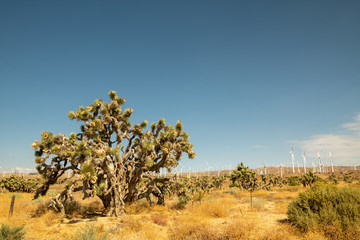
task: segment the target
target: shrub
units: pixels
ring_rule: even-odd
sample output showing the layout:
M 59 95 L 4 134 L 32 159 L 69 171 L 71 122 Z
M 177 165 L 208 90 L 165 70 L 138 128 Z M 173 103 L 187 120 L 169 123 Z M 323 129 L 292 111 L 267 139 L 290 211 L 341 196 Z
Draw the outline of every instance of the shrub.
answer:
M 87 225 L 79 231 L 72 239 L 73 240 L 106 240 L 108 237 L 108 233 L 100 234 L 98 234 L 96 233 L 94 225 Z
M 52 189 L 48 191 L 47 194 L 48 196 L 53 197 L 57 196 L 58 194 L 57 190 L 53 189 Z
M 290 186 L 299 186 L 300 184 L 300 178 L 297 176 L 290 176 L 292 177 L 287 177 L 287 185 Z
M 234 188 L 230 188 L 229 193 L 234 196 L 237 196 L 237 190 Z
M 328 182 L 331 182 L 335 184 L 338 184 L 339 180 L 335 175 L 333 172 L 327 179 Z
M 287 213 L 290 221 L 296 226 L 306 231 L 314 228 L 323 230 L 327 236 L 346 234 L 344 235 L 352 234 L 353 231 L 358 231 L 360 222 L 360 190 L 348 187 L 338 188 L 336 186 L 327 184 L 315 184 L 315 185 L 303 193 L 301 193 L 297 199 L 289 204 Z
M 16 227 L 11 228 L 10 226 L 3 224 L 2 225 L 0 231 L 0 240 L 18 240 L 22 239 L 26 232 L 23 231 L 24 226 Z
M 174 208 L 177 209 L 184 209 L 190 200 L 190 197 L 187 195 L 181 195 L 178 197 L 178 201 L 175 203 Z

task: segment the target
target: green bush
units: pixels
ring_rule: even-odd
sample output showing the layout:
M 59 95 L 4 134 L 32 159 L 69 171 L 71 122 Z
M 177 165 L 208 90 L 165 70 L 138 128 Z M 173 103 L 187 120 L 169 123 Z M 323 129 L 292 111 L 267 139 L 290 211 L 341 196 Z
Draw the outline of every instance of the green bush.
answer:
M 177 200 L 178 200 L 175 205 L 174 204 L 175 209 L 184 209 L 190 200 L 190 196 L 188 195 L 180 195 Z M 200 193 L 201 195 L 201 192 Z
M 285 178 L 287 179 L 287 185 L 290 186 L 299 186 L 301 184 L 300 179 L 300 177 L 296 176 L 293 176 Z
M 232 195 L 237 196 L 237 190 L 234 188 L 230 188 L 229 193 Z
M 49 189 L 51 190 L 48 190 L 47 195 L 51 197 L 56 197 L 58 194 L 57 190 L 53 189 Z
M 335 184 L 338 184 L 339 180 L 333 172 L 332 175 L 331 173 L 327 179 L 328 182 L 331 182 Z
M 91 225 L 87 224 L 84 228 L 81 228 L 79 232 L 71 239 L 74 240 L 106 240 L 108 237 L 108 233 L 100 234 L 98 234 L 96 233 L 94 225 L 90 224 Z
M 360 190 L 358 189 L 346 187 L 342 188 L 338 188 L 334 185 L 318 183 L 303 193 L 301 193 L 297 199 L 289 204 L 287 213 L 290 221 L 296 226 L 306 231 L 312 229 L 320 229 L 325 231 L 325 234 L 332 236 L 332 235 L 351 234 L 355 231 L 358 232 L 360 223 Z M 339 237 L 340 240 L 343 237 Z
M 23 235 L 24 236 L 26 232 L 22 231 L 24 227 L 25 226 L 15 227 L 11 228 L 10 226 L 3 224 L 2 225 L 0 231 L 0 240 L 19 240 L 23 239 Z

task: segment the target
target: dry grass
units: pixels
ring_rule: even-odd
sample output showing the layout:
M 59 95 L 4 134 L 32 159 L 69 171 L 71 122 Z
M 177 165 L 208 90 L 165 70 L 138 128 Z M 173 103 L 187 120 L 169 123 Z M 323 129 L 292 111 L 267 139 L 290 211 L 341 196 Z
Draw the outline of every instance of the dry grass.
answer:
M 194 204 L 194 206 L 188 208 L 187 213 L 193 215 L 205 217 L 210 218 L 223 218 L 227 217 L 230 213 L 231 209 L 234 205 L 232 201 L 224 200 L 222 201 L 207 201 L 200 204 L 198 203 Z
M 275 189 L 271 191 L 255 191 L 253 198 L 253 206 L 251 210 L 249 192 L 236 189 L 231 190 L 227 188 L 221 191 L 215 191 L 206 195 L 201 202 L 190 202 L 183 210 L 177 210 L 171 207 L 177 199 L 167 199 L 167 206 L 160 206 L 154 205 L 150 207 L 146 201 L 142 201 L 126 206 L 126 214 L 118 218 L 96 217 L 89 218 L 88 212 L 98 212 L 102 210 L 101 202 L 95 199 L 91 199 L 74 206 L 73 212 L 68 219 L 62 219 L 59 214 L 46 210 L 46 202 L 48 195 L 41 200 L 32 201 L 33 194 L 22 194 L 16 197 L 13 217 L 7 217 L 12 194 L 6 193 L 0 193 L 0 222 L 13 226 L 25 225 L 26 239 L 70 239 L 89 224 L 93 225 L 98 234 L 108 233 L 108 239 L 154 239 L 158 240 L 167 239 L 249 239 L 271 239 L 275 240 L 294 239 L 308 239 L 312 240 L 333 239 L 334 235 L 325 237 L 322 231 L 303 233 L 286 223 L 279 221 L 286 219 L 286 213 L 288 204 L 297 197 L 299 192 L 304 192 L 305 188 L 289 188 Z M 42 214 L 35 214 L 38 209 L 42 210 Z M 344 236 L 350 239 L 357 239 L 352 236 Z M 336 233 L 336 229 L 332 231 L 327 231 Z
M 274 212 L 278 213 L 285 214 L 287 213 L 287 209 L 290 202 L 289 200 L 277 200 L 276 202 L 275 200 L 274 207 Z
M 161 226 L 166 226 L 168 222 L 167 217 L 168 216 L 160 215 L 156 215 L 152 217 L 152 219 L 153 223 L 154 223 Z
M 256 228 L 257 223 L 257 219 L 249 215 L 245 215 L 241 216 L 239 212 L 231 216 L 227 216 L 223 218 L 215 217 L 217 218 L 212 218 L 207 214 L 205 214 L 200 211 L 193 211 L 189 209 L 186 215 L 181 215 L 173 219 L 173 221 L 169 229 L 169 239 L 199 239 L 197 240 L 205 239 L 248 239 L 253 233 Z M 205 206 L 214 207 L 210 204 Z

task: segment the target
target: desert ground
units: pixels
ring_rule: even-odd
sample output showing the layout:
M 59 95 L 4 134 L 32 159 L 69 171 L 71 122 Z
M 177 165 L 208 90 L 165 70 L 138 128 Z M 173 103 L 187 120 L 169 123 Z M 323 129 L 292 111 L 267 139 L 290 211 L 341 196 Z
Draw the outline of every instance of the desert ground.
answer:
M 10 193 L 3 189 L 0 195 L 0 223 L 12 226 L 24 226 L 24 239 L 152 239 L 283 239 L 330 239 L 320 230 L 316 229 L 308 231 L 303 231 L 297 228 L 287 221 L 287 208 L 289 203 L 297 198 L 299 194 L 308 189 L 301 185 L 293 186 L 274 187 L 269 190 L 258 190 L 253 193 L 253 207 L 250 206 L 250 197 L 249 192 L 228 186 L 230 183 L 228 179 L 221 189 L 214 189 L 204 194 L 201 198 L 195 197 L 183 208 L 177 207 L 177 197 L 173 195 L 166 198 L 166 206 L 150 205 L 144 199 L 125 207 L 126 213 L 118 217 L 105 217 L 102 211 L 102 202 L 96 198 L 82 200 L 80 195 L 76 196 L 77 203 L 72 206 L 67 217 L 63 218 L 60 214 L 47 208 L 48 199 L 64 189 L 64 184 L 57 184 L 51 187 L 46 196 L 33 200 L 34 193 Z M 360 189 L 359 172 L 354 170 L 351 174 L 352 181 L 339 181 L 337 187 L 348 186 Z M 13 195 L 15 195 L 15 202 L 12 216 L 9 216 L 9 206 Z M 321 178 L 326 179 L 327 175 L 323 174 Z

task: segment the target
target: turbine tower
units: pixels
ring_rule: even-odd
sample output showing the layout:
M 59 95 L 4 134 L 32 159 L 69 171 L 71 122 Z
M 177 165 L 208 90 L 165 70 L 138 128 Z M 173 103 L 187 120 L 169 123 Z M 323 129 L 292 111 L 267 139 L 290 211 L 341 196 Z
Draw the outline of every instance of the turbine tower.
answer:
M 267 173 L 267 167 L 265 163 L 263 163 L 264 167 L 264 175 L 268 174 Z
M 295 173 L 294 159 L 293 149 L 292 147 L 290 152 L 291 156 L 292 164 L 293 173 Z
M 322 166 L 321 161 L 320 154 L 318 151 L 317 159 L 318 159 L 319 173 L 323 172 L 322 171 Z
M 305 156 L 306 152 L 304 150 L 304 153 L 302 155 L 303 162 L 304 172 L 306 175 L 306 157 Z
M 298 161 L 297 163 L 298 173 L 300 173 L 300 165 Z
M 283 171 L 282 164 L 279 165 L 280 171 L 280 175 L 282 179 L 283 176 Z
M 334 173 L 334 169 L 333 162 L 332 154 L 330 151 L 329 156 L 331 163 L 331 167 L 332 173 Z

